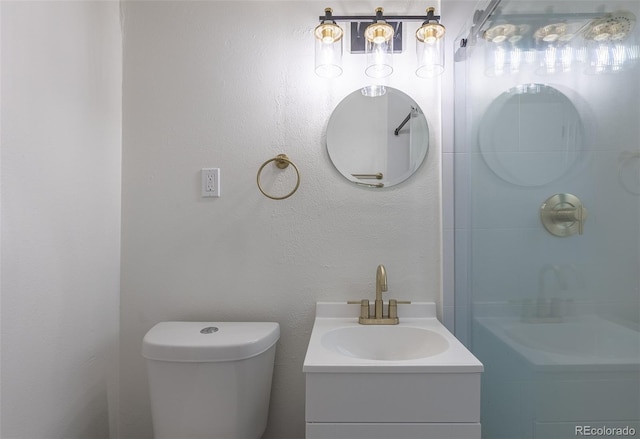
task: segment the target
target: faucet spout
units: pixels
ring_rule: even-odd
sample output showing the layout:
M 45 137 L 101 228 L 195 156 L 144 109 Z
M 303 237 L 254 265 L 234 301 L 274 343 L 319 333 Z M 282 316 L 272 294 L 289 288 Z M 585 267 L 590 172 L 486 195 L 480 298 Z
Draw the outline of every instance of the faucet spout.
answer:
M 552 272 L 559 288 L 563 290 L 567 290 L 567 283 L 566 278 L 563 273 L 561 269 L 556 265 L 546 265 L 540 270 L 539 277 L 539 298 L 544 299 L 548 299 L 548 295 L 549 291 L 546 286 L 545 281 L 546 273 Z
M 387 277 L 385 268 L 382 264 L 377 267 L 376 278 L 376 300 L 382 300 L 382 292 L 386 292 L 388 290 L 387 281 Z
M 378 265 L 376 273 L 376 297 L 374 305 L 375 317 L 377 319 L 382 319 L 383 315 L 383 307 L 382 292 L 386 292 L 388 290 L 387 281 L 386 271 L 384 265 Z
M 406 301 L 399 301 L 391 298 L 388 303 L 388 311 L 386 316 L 384 316 L 384 305 L 382 297 L 382 293 L 388 291 L 387 277 L 384 265 L 378 265 L 376 273 L 376 297 L 374 303 L 374 313 L 371 315 L 369 300 L 352 301 L 346 302 L 349 304 L 359 304 L 361 307 L 360 315 L 358 322 L 365 325 L 395 325 L 399 323 L 398 312 L 398 304 L 409 304 L 412 302 Z

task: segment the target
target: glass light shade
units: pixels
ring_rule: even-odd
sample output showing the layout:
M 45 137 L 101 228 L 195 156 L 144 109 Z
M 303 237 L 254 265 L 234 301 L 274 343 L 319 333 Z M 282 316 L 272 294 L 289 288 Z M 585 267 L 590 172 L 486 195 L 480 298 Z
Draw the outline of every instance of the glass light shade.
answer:
M 583 37 L 586 41 L 586 51 L 588 62 L 587 73 L 608 73 L 619 72 L 635 66 L 638 59 L 638 53 L 637 36 L 633 36 L 633 30 L 636 19 L 632 13 L 627 11 L 614 11 L 611 17 L 603 18 L 592 22 L 585 32 Z
M 416 31 L 416 37 L 417 41 L 416 45 L 418 65 L 416 75 L 423 78 L 435 77 L 443 73 L 444 69 L 444 41 L 445 27 L 438 23 L 426 23 Z
M 365 72 L 366 75 L 373 78 L 383 78 L 389 76 L 393 71 L 393 64 L 392 60 L 393 48 L 393 39 L 394 31 L 392 26 L 386 23 L 381 23 L 370 24 L 365 30 L 365 50 L 367 61 Z
M 635 66 L 640 60 L 640 44 L 639 44 L 635 41 L 630 41 L 627 45 L 627 51 L 628 61 L 630 66 Z
M 378 85 L 380 84 L 376 85 L 372 85 L 366 86 L 361 89 L 361 92 L 363 96 L 372 97 L 378 97 L 382 96 L 386 94 L 386 87 L 383 85 Z
M 552 74 L 556 72 L 557 48 L 554 44 L 549 44 L 544 51 L 543 60 L 543 65 L 545 70 L 547 74 Z
M 336 23 L 322 23 L 315 28 L 314 33 L 316 39 L 315 50 L 315 71 L 318 76 L 329 78 L 340 76 L 342 73 L 342 44 L 344 32 Z
M 516 34 L 517 28 L 514 24 L 503 23 L 494 26 L 486 30 L 482 36 L 486 40 L 498 44 L 503 42 L 509 39 Z

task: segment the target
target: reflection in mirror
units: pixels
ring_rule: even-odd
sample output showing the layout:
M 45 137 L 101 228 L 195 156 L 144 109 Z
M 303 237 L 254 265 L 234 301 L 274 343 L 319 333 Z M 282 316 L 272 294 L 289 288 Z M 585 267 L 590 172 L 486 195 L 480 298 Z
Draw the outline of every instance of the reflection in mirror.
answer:
M 555 88 L 540 84 L 528 84 L 515 87 L 497 97 L 489 106 L 481 122 L 479 129 L 479 145 L 483 158 L 491 170 L 499 177 L 512 184 L 529 187 L 541 186 L 565 176 L 578 161 L 584 140 L 583 126 L 579 113 L 569 98 Z
M 351 182 L 369 187 L 379 188 L 393 186 L 409 178 L 419 167 L 427 155 L 429 143 L 429 132 L 426 119 L 422 111 L 415 101 L 401 91 L 385 86 L 385 92 L 376 96 L 368 96 L 361 90 L 354 91 L 342 100 L 331 115 L 327 130 L 327 150 L 332 162 L 338 171 Z

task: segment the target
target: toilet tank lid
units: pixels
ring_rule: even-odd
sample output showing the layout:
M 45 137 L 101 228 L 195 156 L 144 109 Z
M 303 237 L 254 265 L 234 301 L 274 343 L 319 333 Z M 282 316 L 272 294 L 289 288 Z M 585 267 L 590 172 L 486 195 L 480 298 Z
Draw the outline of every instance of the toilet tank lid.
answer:
M 249 358 L 261 354 L 275 344 L 279 338 L 280 332 L 279 324 L 272 322 L 190 322 L 170 321 L 159 323 L 149 330 L 143 340 L 142 354 L 145 358 L 155 360 L 181 362 L 208 362 L 231 361 Z

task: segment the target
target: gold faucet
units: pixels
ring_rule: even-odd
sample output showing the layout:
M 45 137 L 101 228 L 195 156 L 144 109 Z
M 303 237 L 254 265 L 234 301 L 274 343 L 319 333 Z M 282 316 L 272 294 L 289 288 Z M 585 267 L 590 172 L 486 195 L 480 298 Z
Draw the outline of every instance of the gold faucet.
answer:
M 398 301 L 390 298 L 388 305 L 388 315 L 384 317 L 384 303 L 382 297 L 382 293 L 388 291 L 388 287 L 386 271 L 384 265 L 378 265 L 376 273 L 376 295 L 374 303 L 374 313 L 370 314 L 370 309 L 369 300 L 365 299 L 358 301 L 348 301 L 349 304 L 361 304 L 361 311 L 359 319 L 359 324 L 372 325 L 394 325 L 399 323 L 399 319 L 397 313 L 397 307 L 398 303 L 405 304 L 409 304 L 409 301 Z
M 383 316 L 383 307 L 382 292 L 388 291 L 387 279 L 385 267 L 382 265 L 378 265 L 376 273 L 376 296 L 374 304 L 375 316 L 376 319 L 381 319 Z

